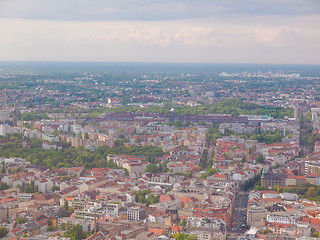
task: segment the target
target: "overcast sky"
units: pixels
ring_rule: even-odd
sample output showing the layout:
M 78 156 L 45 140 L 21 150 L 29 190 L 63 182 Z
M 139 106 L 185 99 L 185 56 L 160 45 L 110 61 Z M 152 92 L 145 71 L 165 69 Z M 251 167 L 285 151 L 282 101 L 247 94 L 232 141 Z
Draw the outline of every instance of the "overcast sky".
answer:
M 271 63 L 294 64 L 320 64 L 320 0 L 0 0 L 0 61 L 90 61 L 123 62 L 180 62 L 239 63 Z

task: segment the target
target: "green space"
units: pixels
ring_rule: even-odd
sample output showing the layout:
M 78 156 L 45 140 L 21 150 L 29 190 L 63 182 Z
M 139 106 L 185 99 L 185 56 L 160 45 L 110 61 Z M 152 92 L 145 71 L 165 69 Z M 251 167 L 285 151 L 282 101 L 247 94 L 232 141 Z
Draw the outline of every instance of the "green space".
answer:
M 81 165 L 87 168 L 98 167 L 104 167 L 117 168 L 116 164 L 113 163 L 112 160 L 106 161 L 107 155 L 118 155 L 122 154 L 129 155 L 136 155 L 148 157 L 157 156 L 163 156 L 164 152 L 162 148 L 154 146 L 141 146 L 133 145 L 128 147 L 121 145 L 112 148 L 106 147 L 99 147 L 94 153 L 83 147 L 79 147 L 77 148 L 68 146 L 67 144 L 63 144 L 64 147 L 60 150 L 51 149 L 47 150 L 42 148 L 42 140 L 23 138 L 22 135 L 14 134 L 5 136 L 14 142 L 9 142 L 0 146 L 0 156 L 8 158 L 13 157 L 23 158 L 32 163 L 38 165 L 45 166 L 51 169 L 65 167 L 69 167 Z M 27 147 L 22 146 L 22 142 L 26 142 Z

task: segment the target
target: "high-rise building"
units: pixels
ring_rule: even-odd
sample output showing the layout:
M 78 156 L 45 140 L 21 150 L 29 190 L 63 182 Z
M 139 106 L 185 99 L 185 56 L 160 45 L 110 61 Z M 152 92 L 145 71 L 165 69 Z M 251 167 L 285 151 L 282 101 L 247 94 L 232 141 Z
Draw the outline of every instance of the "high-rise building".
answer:
M 10 112 L 6 110 L 0 110 L 0 121 L 8 121 L 10 117 Z
M 129 222 L 130 221 L 135 221 L 144 220 L 146 217 L 146 211 L 144 209 L 140 208 L 129 208 L 127 212 Z
M 175 118 L 175 110 L 176 109 L 172 108 L 169 113 L 169 120 L 170 122 L 174 122 Z

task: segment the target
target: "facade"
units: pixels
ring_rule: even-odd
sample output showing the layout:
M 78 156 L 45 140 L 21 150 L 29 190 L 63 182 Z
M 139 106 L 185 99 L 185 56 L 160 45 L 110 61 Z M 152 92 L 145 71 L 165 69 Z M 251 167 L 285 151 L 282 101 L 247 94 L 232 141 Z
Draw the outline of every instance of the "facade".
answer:
M 266 188 L 271 187 L 275 185 L 280 185 L 278 186 L 284 187 L 286 184 L 286 177 L 284 173 L 276 173 L 270 172 L 266 173 L 264 172 L 262 173 L 261 182 L 261 186 Z
M 245 123 L 247 126 L 248 121 L 248 117 L 246 116 L 237 116 L 239 117 L 231 116 L 221 116 L 215 115 L 217 116 L 196 115 L 186 115 L 178 117 L 178 120 L 183 121 L 198 122 L 203 121 L 209 123 L 237 123 L 235 122 L 241 123 Z
M 190 234 L 192 234 L 196 235 L 197 239 L 200 240 L 222 240 L 226 239 L 226 234 L 218 229 L 207 229 L 203 230 L 199 229 L 198 230 L 190 232 Z
M 114 218 L 117 218 L 118 216 L 119 208 L 119 204 L 117 203 L 110 203 L 106 204 L 106 212 L 107 216 Z
M 146 219 L 146 211 L 144 209 L 140 208 L 129 208 L 127 212 L 129 222 L 130 221 L 137 221 Z
M 1 136 L 5 136 L 10 133 L 11 133 L 11 127 L 7 124 L 0 124 L 0 134 Z
M 6 110 L 0 110 L 0 121 L 8 121 L 10 118 L 10 112 Z
M 320 162 L 318 161 L 306 161 L 305 164 L 305 174 L 320 174 Z
M 74 198 L 74 199 L 70 201 L 70 207 L 74 208 L 75 209 L 84 209 L 88 201 L 86 198 L 79 198 L 78 197 Z
M 38 181 L 38 179 L 34 182 L 36 186 L 37 185 L 40 192 L 51 192 L 52 190 L 53 183 L 51 183 L 53 182 L 49 179 L 42 178 L 44 179 L 39 179 Z
M 3 220 L 13 220 L 18 212 L 19 206 L 16 204 L 2 204 L 0 207 L 0 219 Z
M 58 226 L 60 230 L 60 227 L 61 223 L 65 223 L 67 225 L 65 226 L 70 226 L 80 224 L 82 226 L 82 230 L 86 232 L 92 232 L 94 229 L 94 220 L 85 219 L 69 218 L 63 217 L 65 218 L 59 218 L 58 221 Z
M 292 216 L 286 214 L 282 214 L 276 213 L 274 214 L 268 214 L 267 217 L 267 221 L 271 223 L 286 224 L 295 224 L 296 222 L 296 218 L 293 216 Z
M 266 218 L 267 216 L 267 211 L 265 208 L 256 206 L 252 206 L 247 209 L 247 224 L 250 226 L 263 226 Z

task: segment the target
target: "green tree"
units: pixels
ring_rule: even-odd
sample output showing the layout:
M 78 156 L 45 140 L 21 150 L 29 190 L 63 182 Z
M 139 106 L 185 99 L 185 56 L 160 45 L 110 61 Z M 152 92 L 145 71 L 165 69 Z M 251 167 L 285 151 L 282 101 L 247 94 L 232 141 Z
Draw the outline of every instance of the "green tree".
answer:
M 242 163 L 245 163 L 246 161 L 246 156 L 243 156 L 241 160 Z
M 148 164 L 145 169 L 145 172 L 156 173 L 160 172 L 159 171 L 159 167 L 156 165 L 152 163 L 150 164 Z
M 266 234 L 273 233 L 273 231 L 269 229 L 264 229 L 262 232 L 262 234 Z
M 186 222 L 185 218 L 182 218 L 180 222 L 179 221 L 179 226 L 186 226 Z
M 2 226 L 1 228 L 0 226 L 0 238 L 6 237 L 9 232 L 10 231 L 6 228 Z
M 6 163 L 2 162 L 2 166 L 0 172 L 2 173 L 6 173 L 6 169 L 5 164 Z
M 10 186 L 6 183 L 4 183 L 0 185 L 0 190 L 5 190 L 10 188 Z
M 27 219 L 23 218 L 17 218 L 16 221 L 17 223 L 22 224 L 27 222 Z
M 69 209 L 69 207 L 68 202 L 69 201 L 65 200 L 64 204 L 64 208 L 67 212 Z
M 67 237 L 71 239 L 69 240 L 81 240 L 86 238 L 86 234 L 82 229 L 81 225 L 79 224 L 75 225 L 68 231 L 68 232 L 64 234 L 64 237 Z
M 197 236 L 194 234 L 189 235 L 186 239 L 187 240 L 198 240 Z
M 264 161 L 264 157 L 260 154 L 256 159 L 256 163 L 263 163 Z
M 53 191 L 53 192 L 57 190 L 58 192 L 60 189 L 60 187 L 55 185 L 53 185 L 51 190 Z
M 197 239 L 196 235 L 193 234 L 191 235 L 183 233 L 175 233 L 171 236 L 175 239 L 178 240 L 197 240 Z
M 47 230 L 50 231 L 55 231 L 55 228 L 53 227 L 53 223 L 51 219 L 47 219 L 48 226 Z
M 66 225 L 63 221 L 60 225 L 60 229 L 62 230 L 66 230 Z

